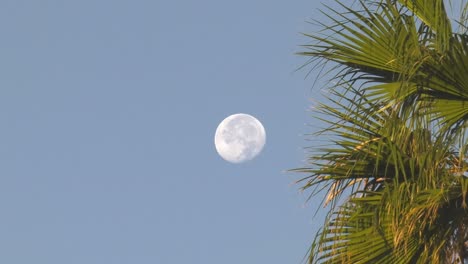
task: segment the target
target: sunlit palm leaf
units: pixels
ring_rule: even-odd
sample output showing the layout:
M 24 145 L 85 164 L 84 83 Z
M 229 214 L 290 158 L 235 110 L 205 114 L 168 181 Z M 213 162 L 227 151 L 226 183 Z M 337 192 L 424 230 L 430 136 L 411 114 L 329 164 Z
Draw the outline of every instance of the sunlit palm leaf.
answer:
M 449 49 L 451 35 L 452 35 L 451 23 L 450 22 L 445 9 L 444 0 L 398 0 L 401 4 L 410 10 L 414 14 L 427 26 L 435 33 L 435 39 L 434 46 L 437 51 L 443 53 Z
M 460 154 L 451 150 L 452 140 L 442 141 L 434 141 L 428 130 L 406 127 L 407 123 L 390 111 L 380 111 L 378 105 L 374 105 L 359 93 L 360 100 L 352 100 L 345 97 L 340 101 L 332 100 L 332 104 L 319 106 L 319 110 L 328 115 L 331 126 L 321 133 L 332 133 L 336 136 L 334 148 L 323 148 L 310 160 L 318 169 L 302 169 L 312 174 L 302 180 L 306 181 L 305 189 L 319 185 L 328 190 L 327 201 L 333 202 L 349 189 L 352 197 L 344 206 L 336 207 L 314 245 L 310 261 L 325 263 L 414 263 L 438 263 L 448 255 L 449 248 L 453 248 L 454 235 L 468 220 L 468 211 L 466 206 L 467 186 L 468 179 L 459 176 L 467 167 L 458 161 Z M 350 88 L 348 95 L 358 92 Z M 451 214 L 440 213 L 445 210 L 449 210 Z

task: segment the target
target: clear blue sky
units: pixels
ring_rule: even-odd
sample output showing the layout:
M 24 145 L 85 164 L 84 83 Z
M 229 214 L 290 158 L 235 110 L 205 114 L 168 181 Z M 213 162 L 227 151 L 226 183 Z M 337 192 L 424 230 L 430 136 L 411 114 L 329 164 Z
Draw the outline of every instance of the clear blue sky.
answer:
M 310 132 L 315 124 L 307 109 L 320 90 L 310 90 L 315 76 L 305 79 L 306 72 L 294 72 L 305 60 L 294 55 L 307 40 L 299 34 L 314 28 L 304 21 L 319 17 L 318 1 L 240 1 L 100 0 L 61 1 L 3 0 L 0 11 L 0 263 L 17 264 L 168 264 L 190 263 L 217 264 L 300 263 L 322 219 L 313 218 L 319 199 L 305 203 L 306 197 L 293 182 L 301 176 L 282 171 L 301 166 L 305 157 L 303 147 L 309 146 L 302 134 Z M 213 145 L 214 132 L 219 122 L 227 116 L 239 112 L 254 115 L 264 124 L 268 141 L 260 156 L 248 163 L 237 165 L 228 163 L 218 156 Z

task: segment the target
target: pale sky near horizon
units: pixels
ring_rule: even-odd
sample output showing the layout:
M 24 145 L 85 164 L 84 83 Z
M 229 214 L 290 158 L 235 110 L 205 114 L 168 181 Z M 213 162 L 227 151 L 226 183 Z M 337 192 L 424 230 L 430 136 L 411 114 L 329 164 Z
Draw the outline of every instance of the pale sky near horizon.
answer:
M 311 88 L 316 76 L 305 77 L 308 71 L 296 71 L 306 60 L 295 55 L 308 40 L 300 32 L 310 33 L 315 27 L 305 22 L 322 17 L 318 11 L 319 1 L 259 1 L 81 0 L 77 1 L 55 0 L 3 0 L 0 9 L 0 180 L 0 263 L 17 264 L 216 264 L 301 263 L 318 228 L 322 223 L 322 214 L 313 217 L 321 198 L 306 201 L 307 194 L 301 194 L 293 182 L 304 175 L 283 172 L 304 165 L 304 148 L 310 146 L 303 134 L 313 131 L 317 125 L 307 109 L 320 94 L 320 88 Z M 217 155 L 213 142 L 216 126 L 226 117 L 235 113 L 248 113 L 259 119 L 266 129 L 267 142 L 261 154 L 252 161 L 242 164 L 230 164 Z

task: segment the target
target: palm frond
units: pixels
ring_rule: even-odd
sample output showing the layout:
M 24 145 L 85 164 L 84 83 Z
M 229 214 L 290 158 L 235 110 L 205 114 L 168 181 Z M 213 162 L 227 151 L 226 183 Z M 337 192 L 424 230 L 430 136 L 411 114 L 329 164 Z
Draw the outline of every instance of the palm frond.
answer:
M 324 206 L 331 205 L 325 225 L 317 235 L 311 249 L 309 263 L 449 263 L 463 257 L 468 248 L 468 176 L 468 153 L 466 141 L 468 122 L 468 35 L 454 33 L 442 0 L 395 0 L 367 1 L 361 0 L 359 11 L 341 4 L 343 12 L 329 8 L 325 13 L 331 24 L 322 23 L 323 34 L 309 35 L 317 43 L 304 46 L 306 50 L 299 54 L 336 64 L 329 73 L 334 74 L 330 96 L 317 109 L 317 118 L 329 126 L 316 135 L 331 137 L 330 146 L 315 149 L 308 160 L 309 166 L 295 170 L 308 175 L 298 181 L 304 190 L 313 190 L 311 196 L 325 191 Z M 347 198 L 343 204 L 338 203 L 343 196 Z

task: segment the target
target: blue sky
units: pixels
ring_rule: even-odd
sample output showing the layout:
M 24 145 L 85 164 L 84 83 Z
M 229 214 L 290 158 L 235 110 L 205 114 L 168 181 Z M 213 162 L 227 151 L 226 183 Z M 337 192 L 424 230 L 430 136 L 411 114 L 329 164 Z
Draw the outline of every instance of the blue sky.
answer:
M 319 1 L 235 1 L 103 0 L 57 1 L 3 0 L 0 10 L 0 147 L 0 263 L 19 264 L 103 264 L 253 263 L 300 263 L 318 227 L 322 223 L 321 216 L 312 218 L 320 200 L 315 198 L 306 204 L 307 195 L 298 193 L 299 186 L 291 184 L 301 176 L 283 171 L 302 166 L 305 156 L 303 148 L 309 144 L 302 135 L 313 130 L 316 125 L 307 109 L 320 92 L 312 88 L 315 75 L 305 79 L 306 71 L 294 72 L 305 60 L 294 55 L 307 40 L 299 32 L 309 32 L 314 28 L 305 21 L 319 17 Z M 213 142 L 216 127 L 226 116 L 240 112 L 254 115 L 264 124 L 267 135 L 267 142 L 262 154 L 252 161 L 242 164 L 229 164 L 217 155 Z

